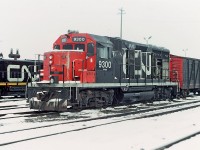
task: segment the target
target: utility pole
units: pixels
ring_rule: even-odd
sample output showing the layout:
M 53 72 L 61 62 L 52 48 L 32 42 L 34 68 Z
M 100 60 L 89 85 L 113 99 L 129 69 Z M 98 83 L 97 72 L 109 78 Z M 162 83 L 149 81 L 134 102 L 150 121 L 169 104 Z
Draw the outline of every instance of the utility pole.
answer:
M 122 9 L 124 8 L 121 8 L 119 9 L 121 17 L 120 25 L 121 23 L 120 30 L 120 37 L 122 40 L 122 17 L 124 13 L 125 15 L 125 10 Z
M 188 51 L 188 49 L 183 49 L 183 50 L 185 54 L 185 58 L 186 56 L 186 51 Z
M 153 37 L 151 36 L 147 37 L 149 38 L 144 37 L 144 39 L 146 42 L 147 46 L 149 46 L 149 42 L 148 41 Z

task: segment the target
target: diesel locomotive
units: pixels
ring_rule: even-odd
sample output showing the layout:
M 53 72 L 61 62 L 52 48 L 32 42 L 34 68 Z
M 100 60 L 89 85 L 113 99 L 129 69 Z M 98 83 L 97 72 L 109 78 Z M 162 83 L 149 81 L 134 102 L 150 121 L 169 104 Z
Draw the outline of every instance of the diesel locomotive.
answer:
M 91 108 L 105 107 L 118 104 L 123 102 L 146 101 L 151 101 L 165 99 L 172 99 L 180 93 L 180 84 L 179 77 L 173 65 L 170 65 L 170 51 L 166 48 L 132 42 L 119 38 L 95 35 L 94 34 L 71 32 L 60 36 L 53 44 L 53 50 L 44 53 L 43 68 L 41 75 L 40 81 L 33 81 L 27 84 L 27 94 L 31 109 L 35 109 L 45 111 L 64 111 L 70 108 Z
M 20 96 L 21 97 L 25 97 L 25 94 L 27 82 L 34 81 L 37 79 L 37 72 L 42 69 L 42 61 L 36 60 L 31 60 L 23 59 L 19 60 L 20 56 L 18 52 L 15 54 L 14 55 L 12 49 L 8 59 L 4 59 L 2 54 L 1 52 L 0 63 L 0 98 L 2 98 L 4 96 L 9 96 L 16 97 Z

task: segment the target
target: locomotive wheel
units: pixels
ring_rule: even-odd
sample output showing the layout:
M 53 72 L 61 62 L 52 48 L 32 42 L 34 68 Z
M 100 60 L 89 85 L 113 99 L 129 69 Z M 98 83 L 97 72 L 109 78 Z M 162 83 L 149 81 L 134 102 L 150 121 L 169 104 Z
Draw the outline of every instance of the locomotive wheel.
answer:
M 98 98 L 91 98 L 90 100 L 89 98 L 88 104 L 90 108 L 101 108 L 105 105 L 103 103 L 105 102 L 103 101 Z
M 182 90 L 181 94 L 182 96 L 182 98 L 186 99 L 186 98 L 189 94 L 190 93 L 186 90 Z
M 80 96 L 81 94 L 81 106 L 84 107 L 84 106 L 90 108 L 99 108 L 111 106 L 113 102 L 113 98 L 114 92 L 112 89 L 108 90 L 98 89 L 100 90 L 89 90 L 81 91 Z
M 114 96 L 112 105 L 118 105 L 121 101 L 122 103 L 122 101 L 124 97 L 124 95 L 121 89 L 116 89 L 114 92 Z

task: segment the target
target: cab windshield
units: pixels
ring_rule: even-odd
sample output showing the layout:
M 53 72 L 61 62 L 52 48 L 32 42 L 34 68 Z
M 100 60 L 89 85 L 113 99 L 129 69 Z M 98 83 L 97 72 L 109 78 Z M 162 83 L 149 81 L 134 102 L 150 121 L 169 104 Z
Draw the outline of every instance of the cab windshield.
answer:
M 81 50 L 85 51 L 85 44 L 65 44 L 64 46 L 63 44 L 63 49 L 66 50 Z

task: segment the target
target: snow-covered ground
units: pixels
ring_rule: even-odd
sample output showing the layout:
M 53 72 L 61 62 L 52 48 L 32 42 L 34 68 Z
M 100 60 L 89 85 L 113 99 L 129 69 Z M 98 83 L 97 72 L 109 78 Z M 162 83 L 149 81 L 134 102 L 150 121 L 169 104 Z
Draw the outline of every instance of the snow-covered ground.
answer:
M 200 135 L 194 137 L 190 139 L 188 139 L 188 140 L 177 144 L 171 147 L 170 150 L 191 150 L 189 149 L 194 150 L 199 150 L 200 148 Z
M 27 100 L 23 99 L 16 99 L 14 102 L 13 99 L 0 99 L 0 107 L 7 106 L 17 105 L 21 105 L 26 104 L 25 101 Z
M 23 101 L 17 101 L 13 102 L 13 101 L 10 102 L 0 103 L 0 115 L 3 114 L 9 114 L 13 113 L 26 112 L 31 111 L 27 105 L 26 101 L 25 100 Z M 20 108 L 22 107 L 28 107 L 26 108 Z M 16 108 L 14 109 L 8 109 L 10 108 Z M 9 106 L 10 107 L 5 107 L 5 106 Z
M 136 120 L 132 120 L 110 124 L 105 125 L 87 129 L 83 130 L 56 135 L 23 142 L 17 143 L 10 145 L 0 147 L 0 149 L 7 150 L 26 149 L 44 149 L 53 150 L 57 149 L 90 150 L 127 150 L 131 149 L 136 150 L 146 149 L 144 150 L 154 149 L 160 146 L 200 130 L 200 108 L 196 108 L 187 110 L 166 115 Z M 188 149 L 192 149 L 192 150 L 200 148 L 200 136 L 197 136 L 186 141 L 171 147 L 168 149 L 181 150 Z M 80 127 L 86 127 L 92 124 L 85 122 L 81 122 L 77 124 Z M 63 131 L 74 127 L 67 125 L 62 125 L 58 128 L 63 128 Z M 24 137 L 28 136 L 19 133 L 18 137 Z M 33 122 L 29 124 L 26 124 L 26 127 L 33 126 Z M 96 111 L 88 110 L 89 113 L 97 113 Z M 47 135 L 53 131 L 45 130 Z M 20 123 L 17 123 L 15 128 L 19 128 Z M 3 135 L 0 135 L 0 141 L 4 140 L 6 139 L 2 139 Z M 38 134 L 36 130 L 32 133 L 34 137 L 34 133 Z M 6 127 L 0 127 L 5 131 Z M 102 119 L 102 123 L 106 122 Z M 99 123 L 99 120 L 95 121 Z M 14 126 L 12 123 L 12 128 Z M 23 126 L 23 123 L 20 124 Z

